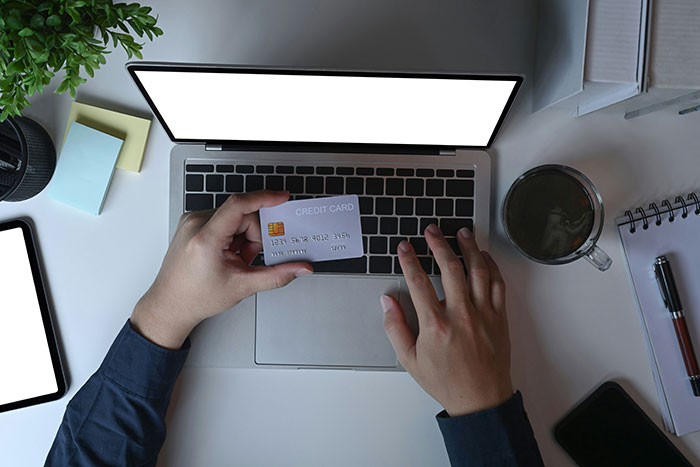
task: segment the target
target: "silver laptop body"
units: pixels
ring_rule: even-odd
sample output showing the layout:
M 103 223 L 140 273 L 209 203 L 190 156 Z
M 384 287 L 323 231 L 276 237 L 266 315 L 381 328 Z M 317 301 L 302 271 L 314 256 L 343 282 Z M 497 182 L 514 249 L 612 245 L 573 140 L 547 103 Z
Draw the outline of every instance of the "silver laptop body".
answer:
M 193 332 L 188 365 L 214 367 L 283 368 L 329 368 L 374 370 L 402 370 L 385 334 L 379 298 L 384 293 L 397 296 L 413 329 L 417 328 L 415 314 L 395 253 L 396 243 L 405 238 L 419 243 L 425 223 L 436 221 L 447 231 L 465 225 L 473 228 L 478 243 L 483 247 L 489 246 L 490 162 L 487 151 L 512 104 L 523 79 L 519 76 L 454 74 L 362 72 L 343 70 L 296 70 L 261 67 L 241 67 L 140 62 L 127 64 L 127 68 L 175 145 L 170 154 L 169 236 L 173 236 L 178 220 L 184 211 L 217 207 L 231 193 L 263 188 L 290 189 L 293 199 L 349 193 L 356 193 L 372 212 L 362 212 L 366 256 L 343 265 L 317 263 L 314 274 L 299 278 L 286 287 L 253 295 L 229 311 L 205 321 Z M 492 81 L 511 83 L 497 106 L 498 120 L 482 145 L 417 145 L 307 141 L 247 140 L 239 137 L 222 139 L 219 132 L 212 140 L 179 136 L 171 115 L 178 112 L 171 101 L 164 101 L 162 88 L 169 86 L 170 75 L 222 79 L 242 73 L 255 80 L 256 73 L 285 80 L 285 76 L 384 78 L 429 79 Z M 437 266 L 427 253 L 422 259 L 439 295 L 443 296 Z M 197 98 L 191 89 L 180 89 L 183 99 Z

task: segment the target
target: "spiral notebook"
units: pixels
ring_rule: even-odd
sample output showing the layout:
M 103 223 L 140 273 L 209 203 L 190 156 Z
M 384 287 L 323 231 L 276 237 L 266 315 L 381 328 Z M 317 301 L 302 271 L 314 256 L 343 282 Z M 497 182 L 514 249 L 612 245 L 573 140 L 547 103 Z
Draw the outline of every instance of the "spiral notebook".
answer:
M 647 209 L 641 207 L 626 211 L 624 215 L 616 220 L 626 257 L 647 344 L 652 371 L 656 385 L 665 426 L 667 430 L 679 436 L 700 430 L 700 397 L 694 397 L 686 372 L 670 314 L 665 308 L 651 266 L 657 256 L 666 255 L 671 262 L 690 333 L 696 352 L 700 349 L 700 240 L 700 201 L 695 193 L 691 193 L 685 197 L 677 196 L 673 203 L 666 199 L 660 203 L 651 203 Z

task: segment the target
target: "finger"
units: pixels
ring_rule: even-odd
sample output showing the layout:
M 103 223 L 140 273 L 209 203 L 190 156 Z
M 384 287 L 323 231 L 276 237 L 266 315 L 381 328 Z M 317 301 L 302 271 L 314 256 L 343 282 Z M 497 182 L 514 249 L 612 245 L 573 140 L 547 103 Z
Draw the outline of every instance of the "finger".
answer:
M 257 242 L 249 242 L 245 241 L 240 249 L 240 255 L 247 265 L 251 263 L 255 258 L 262 250 L 262 244 Z
M 228 240 L 233 235 L 237 233 L 245 216 L 249 214 L 257 212 L 261 207 L 271 207 L 282 203 L 288 200 L 289 196 L 289 192 L 278 192 L 263 190 L 237 195 L 231 195 L 226 201 L 214 214 L 203 228 L 207 233 L 211 235 L 218 241 Z
M 237 282 L 245 281 L 244 288 L 249 295 L 262 291 L 274 289 L 282 287 L 288 284 L 298 277 L 312 273 L 313 269 L 308 263 L 298 262 L 294 262 L 270 266 L 257 266 L 250 268 L 243 278 L 237 278 Z
M 505 305 L 506 293 L 506 287 L 498 266 L 488 252 L 482 250 L 481 254 L 489 270 L 490 286 L 490 295 L 491 303 L 496 311 L 500 313 L 505 313 L 506 309 Z
M 420 327 L 426 326 L 431 323 L 436 319 L 436 314 L 441 308 L 434 288 L 430 280 L 424 271 L 411 245 L 406 241 L 399 243 L 398 252 L 399 261 L 415 308 Z
M 479 250 L 474 238 L 473 233 L 466 227 L 458 230 L 458 243 L 461 250 L 467 267 L 469 288 L 471 295 L 472 302 L 478 307 L 487 304 L 490 298 L 489 270 Z
M 448 303 L 457 304 L 463 304 L 469 300 L 468 295 L 468 290 L 464 268 L 464 264 L 455 254 L 438 228 L 438 227 L 431 223 L 425 231 L 426 240 L 441 271 L 441 278 L 446 299 Z
M 415 353 L 416 337 L 407 324 L 404 313 L 399 303 L 392 296 L 384 295 L 380 299 L 381 305 L 384 312 L 384 329 L 396 353 L 400 363 L 405 367 L 410 366 L 415 359 Z

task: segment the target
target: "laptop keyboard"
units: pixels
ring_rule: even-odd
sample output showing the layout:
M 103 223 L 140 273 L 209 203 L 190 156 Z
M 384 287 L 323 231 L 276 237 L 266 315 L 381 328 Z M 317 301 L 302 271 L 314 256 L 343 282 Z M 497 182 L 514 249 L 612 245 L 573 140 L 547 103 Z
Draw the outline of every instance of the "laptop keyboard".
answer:
M 356 194 L 359 198 L 363 239 L 364 257 L 312 263 L 316 273 L 402 274 L 397 255 L 397 246 L 403 240 L 408 240 L 413 246 L 426 273 L 439 276 L 440 271 L 427 246 L 423 233 L 428 224 L 434 223 L 439 226 L 453 250 L 461 257 L 455 235 L 460 228 L 467 227 L 473 230 L 474 196 L 474 170 L 394 167 L 348 167 L 232 164 L 228 162 L 212 164 L 194 163 L 185 165 L 185 211 L 207 210 L 220 207 L 230 194 L 266 189 L 290 191 L 290 201 L 335 195 Z M 261 255 L 252 264 L 263 264 Z

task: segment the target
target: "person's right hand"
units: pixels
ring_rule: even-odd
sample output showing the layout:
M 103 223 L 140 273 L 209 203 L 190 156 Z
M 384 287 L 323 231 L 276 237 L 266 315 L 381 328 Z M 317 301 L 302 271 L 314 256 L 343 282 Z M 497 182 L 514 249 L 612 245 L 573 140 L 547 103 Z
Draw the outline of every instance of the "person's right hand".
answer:
M 458 416 L 497 406 L 509 399 L 513 393 L 510 375 L 510 346 L 505 305 L 505 285 L 497 266 L 486 252 L 480 252 L 471 232 L 465 228 L 458 232 L 458 242 L 470 277 L 467 283 L 462 261 L 457 257 L 437 227 L 432 225 L 426 229 L 425 238 L 440 268 L 445 299 L 440 302 L 428 277 L 422 268 L 411 245 L 404 241 L 399 246 L 399 259 L 418 318 L 419 334 L 415 335 L 407 325 L 403 311 L 395 298 L 385 295 L 380 300 L 385 313 L 385 330 L 396 352 L 400 362 L 422 388 L 440 403 L 451 417 Z

